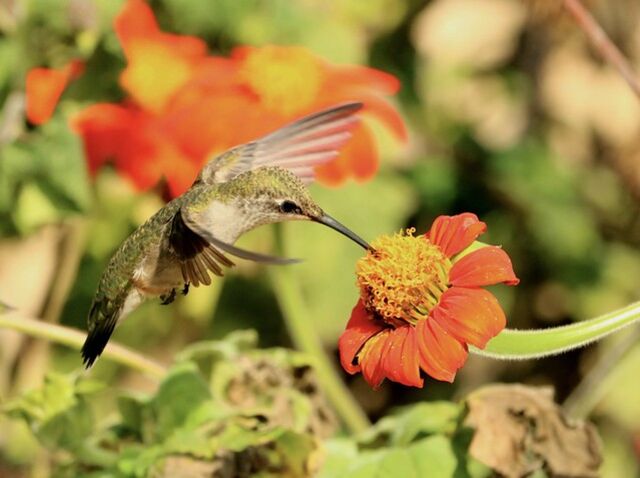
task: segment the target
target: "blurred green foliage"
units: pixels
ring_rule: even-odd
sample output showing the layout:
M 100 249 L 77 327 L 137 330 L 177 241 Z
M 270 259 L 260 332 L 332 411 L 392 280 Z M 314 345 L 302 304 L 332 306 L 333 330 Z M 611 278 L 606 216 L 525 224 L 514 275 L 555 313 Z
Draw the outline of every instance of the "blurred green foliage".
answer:
M 185 349 L 152 396 L 122 394 L 117 397 L 117 416 L 105 421 L 102 411 L 91 406 L 90 397 L 105 390 L 106 384 L 74 376 L 49 373 L 42 388 L 28 393 L 6 405 L 5 413 L 25 420 L 41 442 L 51 450 L 65 450 L 67 455 L 57 455 L 56 476 L 82 477 L 101 476 L 163 477 L 180 476 L 286 476 L 355 477 L 387 476 L 396 473 L 406 476 L 449 477 L 461 466 L 468 478 L 487 476 L 488 471 L 465 457 L 469 432 L 459 425 L 464 407 L 446 402 L 424 403 L 384 419 L 358 439 L 338 438 L 323 444 L 318 440 L 332 433 L 335 426 L 308 363 L 302 355 L 282 349 L 255 350 L 256 334 L 239 332 L 219 342 L 199 342 Z M 238 373 L 238 363 L 243 364 L 242 373 Z
M 485 241 L 500 244 L 509 252 L 522 283 L 517 289 L 496 289 L 513 327 L 532 328 L 581 320 L 640 299 L 640 229 L 638 147 L 640 112 L 621 79 L 600 77 L 607 72 L 570 22 L 534 15 L 523 3 L 507 1 L 348 0 L 289 2 L 282 0 L 156 0 L 151 3 L 164 30 L 204 37 L 213 52 L 226 54 L 235 44 L 302 44 L 333 61 L 369 64 L 397 75 L 404 85 L 398 100 L 411 130 L 411 143 L 404 149 L 383 139 L 381 171 L 372 182 L 331 189 L 313 186 L 313 194 L 327 211 L 367 239 L 411 225 L 424 232 L 436 215 L 473 211 L 489 224 Z M 125 61 L 110 24 L 123 2 L 106 0 L 18 0 L 0 3 L 0 233 L 7 241 L 28 236 L 43 225 L 81 216 L 88 221 L 86 247 L 60 320 L 63 324 L 83 328 L 93 291 L 110 254 L 124 238 L 162 204 L 156 191 L 140 195 L 108 168 L 92 180 L 88 177 L 80 144 L 66 124 L 70 115 L 88 103 L 122 99 L 117 79 Z M 103 429 L 107 455 L 96 453 L 96 460 L 111 460 L 127 474 L 144 473 L 183 445 L 197 456 L 211 456 L 219 444 L 189 441 L 189 432 L 209 433 L 206 423 L 229 423 L 254 429 L 239 442 L 235 435 L 214 436 L 236 451 L 275 442 L 276 453 L 266 458 L 281 464 L 277 450 L 296 446 L 294 467 L 303 466 L 314 446 L 298 425 L 305 422 L 305 397 L 294 398 L 300 423 L 265 430 L 259 421 L 248 423 L 237 410 L 218 417 L 198 415 L 198 403 L 220 399 L 209 376 L 185 358 L 152 398 L 115 398 L 122 383 L 136 390 L 146 387 L 115 365 L 102 360 L 92 374 L 113 387 L 100 393 L 111 406 L 98 414 L 119 425 Z M 118 329 L 116 340 L 166 360 L 197 339 L 220 338 L 233 329 L 252 327 L 259 331 L 261 346 L 291 346 L 265 271 L 244 263 L 217 288 L 196 290 L 167 308 L 148 302 Z M 329 442 L 324 476 L 335 476 L 346 467 L 355 477 L 388 467 L 418 476 L 457 467 L 457 455 L 446 435 L 451 432 L 454 405 L 423 404 L 403 417 L 380 421 L 372 441 L 398 427 L 372 449 L 348 439 Z M 351 269 L 360 252 L 343 239 L 312 224 L 288 224 L 283 228 L 289 255 L 306 258 L 294 269 L 310 308 L 309 325 L 319 333 L 331 354 L 357 296 Z M 479 383 L 498 380 L 553 384 L 562 400 L 609 347 L 605 345 L 533 363 L 494 366 L 473 358 L 452 385 L 428 381 L 424 390 L 412 390 L 386 383 L 378 393 L 367 389 L 360 378 L 344 377 L 371 417 L 378 418 L 395 406 L 415 401 L 456 398 Z M 55 348 L 45 388 L 12 403 L 12 414 L 29 420 L 40 439 L 55 441 L 57 447 L 78 455 L 78 437 L 92 435 L 101 424 L 87 419 L 89 386 L 69 373 L 79 369 L 77 353 Z M 592 416 L 601 427 L 605 449 L 604 476 L 632 475 L 640 469 L 632 440 L 640 434 L 637 373 L 640 362 L 636 348 L 607 379 L 607 394 Z M 22 92 L 26 70 L 41 65 L 56 67 L 77 56 L 87 59 L 86 73 L 68 89 L 52 122 L 34 129 L 8 110 L 11 96 Z M 636 66 L 640 59 L 634 33 L 640 14 L 629 0 L 599 4 L 595 13 Z M 22 461 L 3 456 L 11 427 L 0 421 L 0 475 L 23 472 L 38 454 L 24 432 L 11 437 L 25 442 Z M 25 342 L 2 369 L 0 398 L 20 393 L 20 356 L 28 356 L 31 344 Z M 271 229 L 260 229 L 241 241 L 247 247 L 268 248 L 274 238 Z M 173 387 L 188 387 L 193 403 L 171 403 Z M 78 430 L 69 436 L 50 434 L 48 428 L 65 428 L 70 419 Z M 112 457 L 116 435 L 132 440 Z M 626 114 L 611 100 L 621 96 L 631 112 Z M 162 417 L 157 405 L 164 398 L 171 406 Z M 69 462 L 70 474 L 86 464 Z M 563 70 L 552 61 L 561 53 Z M 223 369 L 231 366 L 227 357 L 218 364 Z M 37 272 L 42 264 L 25 264 Z M 431 414 L 445 421 L 433 424 Z

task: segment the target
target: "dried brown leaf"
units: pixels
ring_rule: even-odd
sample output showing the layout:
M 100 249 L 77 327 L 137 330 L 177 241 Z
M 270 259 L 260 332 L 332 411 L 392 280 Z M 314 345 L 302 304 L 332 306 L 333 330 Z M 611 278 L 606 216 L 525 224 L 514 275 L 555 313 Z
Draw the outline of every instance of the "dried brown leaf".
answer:
M 470 448 L 470 455 L 506 477 L 523 477 L 537 470 L 544 470 L 549 476 L 579 478 L 597 477 L 599 467 L 602 461 L 600 441 L 594 426 L 586 422 L 567 419 L 553 399 L 553 390 L 549 387 L 531 387 L 520 385 L 493 385 L 482 388 L 468 397 L 467 404 L 469 411 L 464 424 L 476 429 Z

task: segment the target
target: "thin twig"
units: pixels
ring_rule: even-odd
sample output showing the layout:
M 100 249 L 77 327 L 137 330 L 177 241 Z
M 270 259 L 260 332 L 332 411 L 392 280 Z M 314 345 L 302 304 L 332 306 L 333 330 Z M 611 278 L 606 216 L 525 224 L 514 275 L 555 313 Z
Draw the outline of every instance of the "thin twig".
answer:
M 44 339 L 80 350 L 86 338 L 85 333 L 75 329 L 59 325 L 47 323 L 41 320 L 23 317 L 15 313 L 2 313 L 0 317 L 0 328 L 5 328 L 24 333 L 32 337 Z M 137 370 L 155 379 L 160 379 L 166 375 L 167 370 L 164 366 L 125 347 L 111 342 L 105 349 L 102 355 L 105 358 Z
M 640 83 L 636 74 L 627 60 L 590 13 L 586 10 L 580 0 L 564 0 L 564 5 L 566 9 L 572 16 L 578 25 L 584 32 L 589 40 L 602 57 L 616 69 L 624 79 L 636 95 L 640 100 Z
M 638 342 L 640 338 L 640 327 L 636 327 L 629 334 L 615 342 L 612 346 L 603 353 L 596 363 L 583 378 L 578 385 L 567 398 L 562 405 L 565 412 L 570 416 L 577 418 L 584 418 L 588 416 L 594 408 L 600 402 L 607 390 L 609 390 L 608 383 L 605 379 L 609 373 L 627 354 Z

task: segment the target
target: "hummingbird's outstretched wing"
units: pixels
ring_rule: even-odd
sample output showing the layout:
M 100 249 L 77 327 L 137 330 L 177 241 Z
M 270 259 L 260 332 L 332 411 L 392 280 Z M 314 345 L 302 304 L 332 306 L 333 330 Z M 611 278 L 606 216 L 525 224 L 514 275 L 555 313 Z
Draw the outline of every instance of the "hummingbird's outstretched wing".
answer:
M 351 130 L 359 123 L 359 117 L 354 114 L 362 108 L 362 103 L 354 102 L 342 104 L 302 118 L 259 139 L 243 145 L 237 146 L 219 155 L 207 163 L 196 180 L 210 184 L 223 183 L 246 171 L 266 166 L 278 166 L 289 170 L 298 176 L 304 183 L 313 182 L 315 168 L 339 155 L 339 150 L 351 137 Z
M 201 284 L 210 285 L 211 281 L 209 271 L 218 276 L 223 276 L 223 267 L 233 267 L 234 263 L 218 250 L 215 246 L 211 245 L 208 241 L 185 224 L 179 209 L 173 218 L 166 248 L 160 253 L 165 257 L 174 257 L 179 261 L 181 273 L 185 283 L 190 283 L 197 287 Z
M 201 226 L 195 218 L 191 216 L 188 207 L 183 207 L 176 214 L 173 219 L 167 245 L 170 251 L 163 251 L 163 254 L 173 256 L 179 261 L 181 273 L 185 283 L 190 283 L 197 287 L 201 284 L 211 285 L 210 272 L 218 276 L 223 276 L 223 267 L 231 267 L 235 264 L 223 254 L 223 252 L 240 258 L 259 262 L 275 264 L 290 264 L 300 261 L 296 259 L 281 258 L 249 251 L 234 246 L 218 239 L 205 227 Z

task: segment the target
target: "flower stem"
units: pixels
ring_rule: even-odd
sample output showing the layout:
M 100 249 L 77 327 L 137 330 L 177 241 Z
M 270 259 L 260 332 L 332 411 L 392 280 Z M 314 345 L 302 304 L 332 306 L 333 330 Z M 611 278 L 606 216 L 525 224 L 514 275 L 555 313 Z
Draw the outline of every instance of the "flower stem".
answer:
M 360 432 L 370 427 L 370 422 L 349 391 L 326 354 L 319 339 L 315 333 L 311 322 L 311 315 L 307 309 L 296 281 L 288 267 L 273 267 L 270 272 L 281 309 L 293 341 L 296 347 L 310 355 L 320 383 L 335 409 L 346 426 L 354 433 Z
M 369 420 L 344 383 L 332 362 L 327 355 L 318 336 L 314 330 L 311 313 L 303 300 L 303 295 L 290 267 L 284 266 L 274 266 L 269 269 L 276 295 L 288 329 L 295 346 L 310 356 L 320 383 L 325 393 L 343 422 L 352 433 L 359 433 L 370 427 Z M 276 229 L 276 239 L 279 245 L 280 253 L 284 249 L 281 231 Z
M 614 67 L 620 74 L 635 94 L 640 98 L 640 83 L 632 67 L 624 56 L 611 40 L 606 33 L 584 6 L 580 0 L 564 0 L 564 6 L 574 19 L 578 25 L 584 32 L 589 40 L 602 57 Z
M 635 326 L 633 330 L 626 334 L 605 350 L 576 387 L 562 404 L 564 410 L 567 415 L 576 418 L 586 418 L 603 398 L 607 391 L 612 389 L 611 378 L 611 372 L 627 357 L 629 352 L 637 345 L 640 339 L 640 326 Z
M 469 348 L 473 353 L 490 358 L 509 360 L 517 360 L 534 359 L 559 354 L 585 346 L 640 320 L 640 302 L 636 302 L 627 306 L 592 319 L 587 320 L 568 325 L 537 330 L 523 330 L 505 329 L 488 343 L 485 349 Z
M 10 329 L 38 338 L 44 339 L 80 350 L 86 338 L 86 333 L 64 326 L 47 323 L 43 321 L 19 316 L 15 314 L 0 314 L 0 328 Z M 160 364 L 126 348 L 120 345 L 109 343 L 101 356 L 141 372 L 155 379 L 161 379 L 167 372 L 166 368 Z

